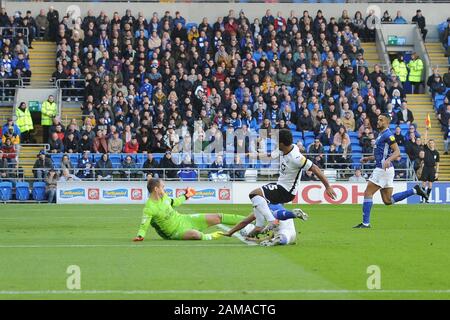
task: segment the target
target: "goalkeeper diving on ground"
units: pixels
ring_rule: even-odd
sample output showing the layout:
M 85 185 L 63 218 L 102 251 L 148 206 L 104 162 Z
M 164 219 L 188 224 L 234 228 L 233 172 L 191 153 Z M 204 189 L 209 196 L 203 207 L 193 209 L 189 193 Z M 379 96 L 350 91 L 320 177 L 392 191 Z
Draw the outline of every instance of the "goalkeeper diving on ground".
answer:
M 172 240 L 213 240 L 222 236 L 222 232 L 203 233 L 209 227 L 220 224 L 229 225 L 234 225 L 240 222 L 244 217 L 240 215 L 228 214 L 180 214 L 174 208 L 180 206 L 191 197 L 195 195 L 195 189 L 187 188 L 185 194 L 172 199 L 166 194 L 165 189 L 164 181 L 157 179 L 150 179 L 147 184 L 147 188 L 150 194 L 143 211 L 143 216 L 137 236 L 132 241 L 143 241 L 150 224 L 163 239 Z

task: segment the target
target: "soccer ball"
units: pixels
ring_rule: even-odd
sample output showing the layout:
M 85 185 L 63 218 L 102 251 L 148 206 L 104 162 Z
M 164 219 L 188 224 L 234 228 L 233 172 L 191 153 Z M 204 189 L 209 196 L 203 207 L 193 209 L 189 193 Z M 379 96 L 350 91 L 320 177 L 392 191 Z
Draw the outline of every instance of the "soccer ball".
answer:
M 239 231 L 241 235 L 241 236 L 246 237 L 247 237 L 250 232 L 255 228 L 255 225 L 253 224 L 248 224 L 248 225 Z

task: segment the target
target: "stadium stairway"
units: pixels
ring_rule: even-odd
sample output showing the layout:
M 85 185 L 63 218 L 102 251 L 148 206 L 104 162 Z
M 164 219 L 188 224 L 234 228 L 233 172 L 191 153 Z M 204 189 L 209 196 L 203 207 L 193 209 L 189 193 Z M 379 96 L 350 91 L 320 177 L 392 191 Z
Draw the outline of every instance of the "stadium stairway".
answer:
M 430 95 L 426 94 L 407 94 L 408 107 L 413 113 L 418 130 L 423 138 L 426 130 L 425 121 L 429 113 L 430 117 L 431 123 L 431 128 L 429 128 L 428 137 L 430 139 L 434 139 L 436 143 L 436 147 L 440 154 L 440 164 L 439 181 L 450 181 L 450 155 L 444 155 L 443 136 L 440 124 L 436 118 Z
M 11 117 L 13 112 L 13 107 L 11 106 L 0 106 L 0 121 L 1 125 L 5 124 L 7 121 L 7 119 Z
M 375 42 L 364 42 L 360 44 L 362 45 L 361 46 L 364 51 L 364 55 L 363 53 L 364 58 L 368 63 L 370 72 L 373 71 L 373 66 L 376 64 L 381 64 L 381 62 L 377 51 L 376 44 Z
M 449 58 L 445 57 L 445 52 L 441 42 L 426 42 L 425 45 L 427 51 L 430 59 L 432 69 L 436 68 L 437 66 L 438 71 L 441 76 L 445 74 L 446 73 L 448 69 L 447 64 L 448 66 L 448 59 Z
M 18 158 L 19 166 L 21 166 L 24 170 L 24 177 L 27 178 L 33 178 L 33 174 L 32 169 L 35 162 L 37 158 L 37 154 L 38 154 L 40 150 L 45 149 L 45 145 L 28 145 L 24 144 L 26 145 L 21 145 Z
M 33 49 L 29 49 L 29 59 L 30 65 L 32 72 L 31 82 L 31 86 L 37 87 L 41 84 L 49 83 L 49 81 L 53 73 L 56 69 L 56 43 L 49 41 L 33 41 Z

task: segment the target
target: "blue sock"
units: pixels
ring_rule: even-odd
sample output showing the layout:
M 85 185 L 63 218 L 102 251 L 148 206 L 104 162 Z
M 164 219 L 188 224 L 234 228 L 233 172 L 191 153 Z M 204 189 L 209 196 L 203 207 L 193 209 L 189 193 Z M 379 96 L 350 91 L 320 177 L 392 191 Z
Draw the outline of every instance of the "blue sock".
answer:
M 278 210 L 273 212 L 273 215 L 276 219 L 281 220 L 286 220 L 296 218 L 296 216 L 293 212 L 282 209 L 283 210 Z
M 392 203 L 395 203 L 403 200 L 417 193 L 415 191 L 414 189 L 410 189 L 408 190 L 394 194 L 393 194 L 391 199 Z
M 370 224 L 370 214 L 373 203 L 373 202 L 372 198 L 365 198 L 363 204 L 363 224 L 367 225 Z

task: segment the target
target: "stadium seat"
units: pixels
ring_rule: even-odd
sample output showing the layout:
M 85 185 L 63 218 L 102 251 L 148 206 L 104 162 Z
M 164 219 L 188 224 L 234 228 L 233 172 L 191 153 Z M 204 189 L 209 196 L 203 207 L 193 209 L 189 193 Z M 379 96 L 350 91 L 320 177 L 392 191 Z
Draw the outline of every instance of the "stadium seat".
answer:
M 314 132 L 310 131 L 305 131 L 303 132 L 305 141 L 308 138 L 313 138 L 314 140 L 315 136 Z
M 34 182 L 33 185 L 32 194 L 33 200 L 40 201 L 44 201 L 46 197 L 46 186 L 45 182 Z
M 24 201 L 28 200 L 30 196 L 30 192 L 29 187 L 30 186 L 28 182 L 17 182 L 16 185 L 16 200 L 23 201 Z
M 59 169 L 61 166 L 61 162 L 63 155 L 62 153 L 57 153 L 59 154 L 51 154 L 51 156 L 50 156 L 53 163 L 54 167 Z
M 351 145 L 352 149 L 352 153 L 361 153 L 362 151 L 362 147 L 359 145 L 352 145 L 354 144 Z
M 75 153 L 71 153 L 73 154 L 69 154 L 69 158 L 71 163 L 73 167 L 77 167 L 78 162 L 80 155 L 81 154 Z
M 349 135 L 350 139 L 354 138 L 358 139 L 358 132 L 354 131 L 348 131 L 347 134 Z
M 141 153 L 136 155 L 136 163 L 139 168 L 142 168 L 143 166 L 143 165 L 147 159 L 147 154 L 143 153 Z
M 11 200 L 12 196 L 12 183 L 10 182 L 1 182 L 0 185 L 0 200 L 3 201 L 7 201 Z
M 112 165 L 114 169 L 120 168 L 121 164 L 121 155 L 119 154 L 110 154 L 110 158 Z
M 179 177 L 181 181 L 196 181 L 198 177 L 198 175 L 196 171 L 192 170 L 180 170 L 178 173 L 178 177 Z
M 187 31 L 189 31 L 192 27 L 196 26 L 194 27 L 198 27 L 198 24 L 196 23 L 190 22 L 192 23 L 187 23 L 185 27 L 186 27 Z
M 93 156 L 93 162 L 94 164 L 99 160 L 102 158 L 103 154 L 99 153 L 94 153 Z

